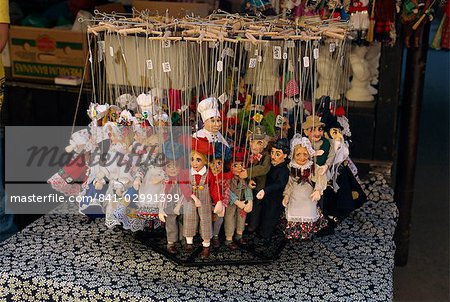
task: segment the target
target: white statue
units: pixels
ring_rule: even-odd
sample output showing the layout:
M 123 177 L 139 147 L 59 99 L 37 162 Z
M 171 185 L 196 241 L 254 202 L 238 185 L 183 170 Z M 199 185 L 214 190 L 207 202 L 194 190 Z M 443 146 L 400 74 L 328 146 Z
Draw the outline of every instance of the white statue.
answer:
M 370 85 L 371 75 L 369 65 L 365 58 L 368 48 L 364 46 L 357 46 L 353 48 L 352 52 L 349 57 L 351 67 L 352 71 L 353 77 L 350 84 L 350 89 L 346 92 L 346 97 L 349 101 L 353 101 L 366 102 L 375 100 L 369 87 L 371 87 Z

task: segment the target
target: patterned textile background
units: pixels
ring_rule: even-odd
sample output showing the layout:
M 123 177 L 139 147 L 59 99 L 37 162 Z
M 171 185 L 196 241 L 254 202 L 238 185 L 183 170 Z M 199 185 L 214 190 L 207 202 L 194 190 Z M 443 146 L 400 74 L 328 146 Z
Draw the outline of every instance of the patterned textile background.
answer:
M 153 301 L 158 300 L 181 301 L 330 301 L 387 301 L 393 298 L 394 243 L 393 236 L 398 213 L 392 197 L 392 191 L 381 176 L 374 176 L 364 184 L 369 201 L 361 208 L 356 211 L 337 228 L 335 235 L 298 243 L 288 243 L 279 260 L 267 265 L 250 266 L 186 267 L 178 266 L 161 255 L 154 252 L 127 233 L 107 229 L 102 219 L 92 224 L 82 223 L 82 216 L 70 215 L 46 215 L 15 236 L 0 244 L 0 301 Z

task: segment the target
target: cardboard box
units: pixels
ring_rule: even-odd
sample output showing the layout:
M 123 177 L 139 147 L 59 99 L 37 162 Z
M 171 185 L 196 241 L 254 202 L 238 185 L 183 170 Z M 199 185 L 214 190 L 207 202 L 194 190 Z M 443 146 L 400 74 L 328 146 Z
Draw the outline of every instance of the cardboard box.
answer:
M 157 12 L 161 15 L 165 14 L 165 13 L 168 8 L 169 15 L 178 18 L 185 16 L 192 13 L 196 16 L 206 17 L 209 13 L 210 8 L 208 3 L 196 3 L 174 2 L 150 1 L 133 1 L 133 7 L 139 11 L 147 9 L 153 12 Z
M 25 27 L 19 26 L 11 26 L 10 33 L 10 50 L 12 73 L 13 78 L 38 79 L 53 82 L 55 77 L 62 76 L 74 76 L 82 78 L 87 55 L 87 39 L 85 33 L 67 30 Z M 85 81 L 89 80 L 89 72 L 85 73 Z

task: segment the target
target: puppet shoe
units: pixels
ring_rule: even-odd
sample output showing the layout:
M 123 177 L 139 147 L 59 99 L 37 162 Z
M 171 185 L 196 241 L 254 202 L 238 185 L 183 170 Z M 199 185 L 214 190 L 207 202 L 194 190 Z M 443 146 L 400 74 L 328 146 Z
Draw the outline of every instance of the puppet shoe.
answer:
M 219 238 L 213 237 L 211 241 L 212 246 L 215 248 L 219 248 L 220 246 L 220 242 Z
M 251 200 L 247 202 L 247 205 L 246 203 L 243 209 L 246 213 L 250 213 L 252 211 L 253 205 L 253 200 L 252 202 Z
M 226 246 L 231 250 L 235 250 L 239 247 L 238 246 L 235 242 L 231 241 L 232 242 L 226 242 Z
M 176 248 L 175 244 L 171 244 L 167 246 L 167 252 L 170 254 L 177 254 L 178 252 L 177 248 Z
M 208 259 L 210 254 L 210 248 L 208 247 L 203 247 L 202 252 L 200 254 L 200 258 L 203 259 Z
M 193 244 L 186 244 L 184 247 L 185 252 L 188 253 L 192 253 L 194 251 L 194 247 Z

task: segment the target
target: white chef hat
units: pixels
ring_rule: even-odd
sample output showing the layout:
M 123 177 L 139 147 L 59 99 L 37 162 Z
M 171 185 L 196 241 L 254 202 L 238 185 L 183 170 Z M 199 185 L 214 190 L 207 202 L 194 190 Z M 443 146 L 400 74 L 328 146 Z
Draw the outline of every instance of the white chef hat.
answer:
M 203 121 L 204 122 L 209 119 L 213 117 L 220 116 L 220 114 L 218 108 L 218 102 L 216 98 L 215 97 L 211 97 L 203 100 L 199 103 L 197 109 L 200 114 Z
M 148 94 L 143 93 L 139 95 L 136 100 L 138 105 L 141 112 L 147 111 L 148 112 L 153 112 L 154 96 L 150 93 Z

